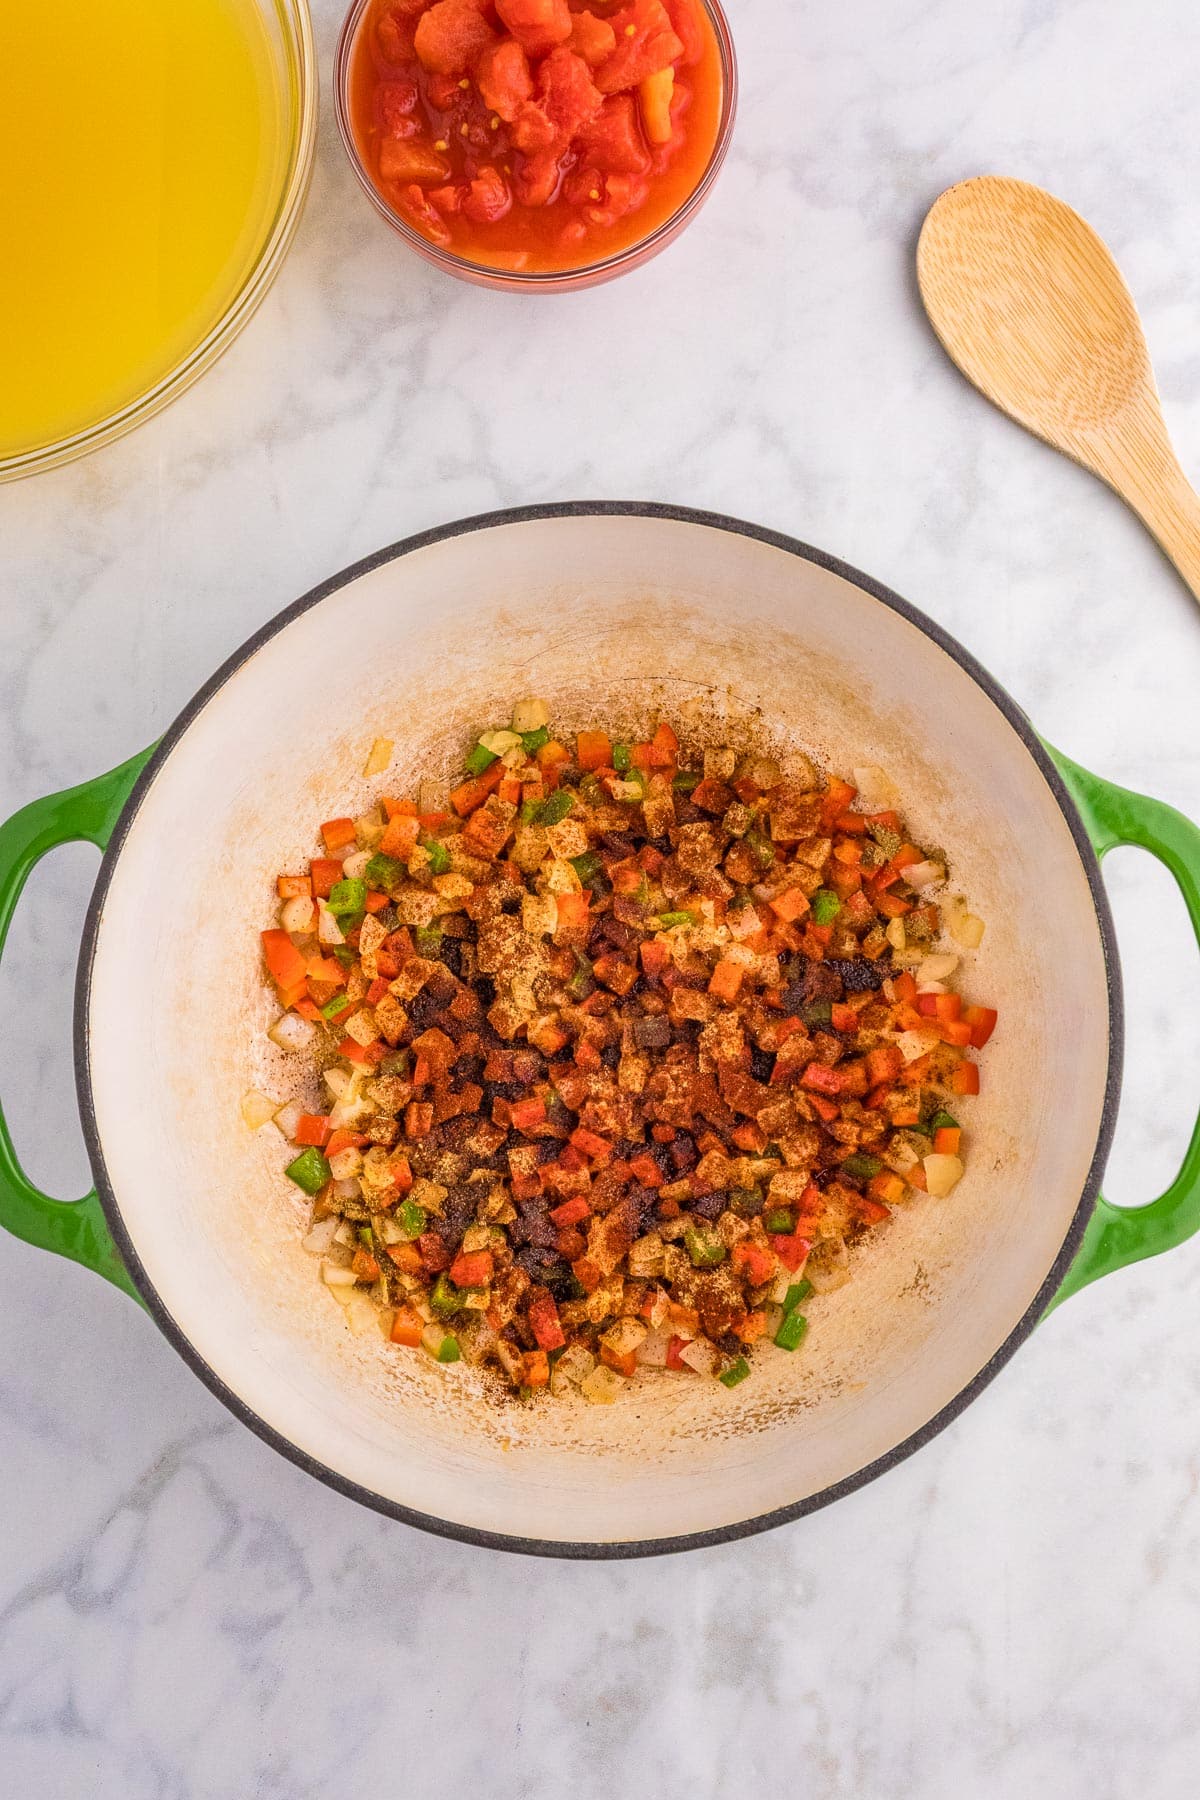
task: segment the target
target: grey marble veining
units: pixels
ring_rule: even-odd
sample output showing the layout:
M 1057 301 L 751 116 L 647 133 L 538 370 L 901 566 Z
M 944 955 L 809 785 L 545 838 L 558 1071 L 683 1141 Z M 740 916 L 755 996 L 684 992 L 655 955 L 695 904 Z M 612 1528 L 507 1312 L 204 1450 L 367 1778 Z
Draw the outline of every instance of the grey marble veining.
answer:
M 1169 421 L 1185 465 L 1200 474 L 1200 274 L 1195 152 L 1200 40 L 1189 0 L 857 0 L 732 0 L 744 88 L 735 150 L 706 213 L 672 252 L 619 285 L 547 303 L 449 284 L 406 253 L 375 220 L 344 167 L 325 99 L 315 188 L 292 255 L 260 314 L 223 362 L 165 415 L 91 460 L 0 492 L 0 808 L 110 767 L 158 734 L 217 662 L 281 605 L 349 561 L 415 529 L 498 504 L 570 497 L 650 497 L 738 512 L 820 544 L 886 580 L 969 644 L 1054 741 L 1086 764 L 1200 815 L 1200 615 L 1153 545 L 1103 488 L 986 408 L 936 349 L 914 294 L 912 243 L 926 205 L 952 180 L 988 169 L 1044 182 L 1077 206 L 1111 243 L 1143 308 Z M 522 1561 L 430 1539 L 361 1511 L 309 1480 L 233 1422 L 129 1303 L 91 1277 L 3 1238 L 0 1322 L 0 1789 L 26 1800 L 235 1800 L 471 1791 L 507 1800 L 662 1793 L 730 1800 L 768 1784 L 816 1800 L 1185 1799 L 1200 1767 L 1200 1241 L 1073 1299 L 953 1428 L 904 1466 L 832 1510 L 758 1540 L 656 1564 L 580 1567 Z M 1126 852 L 1110 864 L 1132 1013 L 1126 1097 L 1108 1186 L 1116 1197 L 1146 1199 L 1172 1176 L 1198 1099 L 1200 967 L 1167 876 Z M 69 986 L 93 854 L 76 848 L 53 857 L 32 881 L 0 979 L 2 1091 L 31 1172 L 62 1193 L 87 1184 L 68 1071 Z M 326 83 L 339 6 L 319 0 L 317 18 Z

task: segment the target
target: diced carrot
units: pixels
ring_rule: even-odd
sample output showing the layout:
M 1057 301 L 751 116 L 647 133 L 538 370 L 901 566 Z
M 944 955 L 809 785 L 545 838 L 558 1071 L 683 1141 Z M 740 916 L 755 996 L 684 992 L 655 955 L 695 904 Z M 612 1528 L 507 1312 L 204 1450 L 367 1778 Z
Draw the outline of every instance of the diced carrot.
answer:
M 585 731 L 577 734 L 576 759 L 581 770 L 594 771 L 611 766 L 612 756 L 612 745 L 608 734 L 602 731 Z
M 827 1122 L 831 1122 L 838 1117 L 839 1110 L 836 1103 L 817 1093 L 813 1092 L 808 1094 L 809 1103 L 822 1119 Z
M 417 807 L 412 801 L 395 799 L 384 797 L 382 803 L 388 821 L 398 816 L 412 817 L 417 816 Z
M 799 887 L 795 886 L 785 889 L 769 903 L 772 910 L 778 917 L 788 923 L 793 922 L 809 913 L 810 905 L 808 899 Z
M 615 954 L 607 953 L 597 958 L 593 965 L 593 971 L 597 980 L 617 994 L 623 996 L 628 994 L 638 978 L 636 965 L 631 962 L 627 962 Z
M 499 798 L 512 804 L 519 805 L 522 798 L 521 783 L 514 777 L 506 776 L 501 782 L 497 791 Z
M 897 1000 L 909 1002 L 915 1000 L 917 993 L 916 983 L 913 976 L 906 971 L 893 979 L 893 989 Z
M 847 810 L 857 791 L 855 787 L 837 777 L 832 777 L 830 781 L 821 808 L 821 820 L 824 827 L 830 829 L 839 816 Z
M 758 1154 L 764 1149 L 768 1140 L 765 1133 L 760 1126 L 750 1121 L 742 1121 L 736 1126 L 731 1134 L 733 1142 L 741 1149 L 749 1154 Z
M 980 1090 L 980 1073 L 978 1065 L 965 1060 L 952 1072 L 950 1085 L 955 1093 L 963 1096 L 976 1095 Z
M 280 898 L 306 897 L 312 895 L 312 882 L 311 875 L 280 875 L 277 879 L 277 890 Z
M 740 1322 L 735 1325 L 734 1329 L 739 1339 L 747 1345 L 758 1341 L 765 1335 L 767 1327 L 767 1313 L 761 1309 L 746 1313 Z
M 321 824 L 320 831 L 327 850 L 331 852 L 353 845 L 356 841 L 356 828 L 353 820 L 349 818 L 340 818 Z
M 545 1122 L 547 1115 L 545 1103 L 540 1097 L 534 1096 L 513 1103 L 511 1107 L 511 1121 L 514 1128 L 521 1131 L 533 1130 Z
M 387 894 L 369 889 L 364 901 L 365 911 L 369 914 L 378 913 L 386 908 L 389 903 Z
M 556 896 L 557 922 L 555 932 L 556 937 L 570 932 L 586 934 L 588 928 L 590 896 L 586 891 L 579 893 L 561 893 Z
M 402 1306 L 397 1308 L 394 1314 L 390 1337 L 391 1342 L 408 1347 L 419 1347 L 425 1323 L 411 1306 Z M 410 1245 L 392 1247 L 392 1254 L 394 1259 L 396 1249 L 411 1249 Z M 420 1259 L 417 1255 L 418 1267 Z
M 571 1132 L 569 1142 L 585 1157 L 594 1161 L 607 1161 L 612 1155 L 612 1145 L 606 1138 L 580 1125 Z
M 502 760 L 498 760 L 479 776 L 466 781 L 454 790 L 450 796 L 451 805 L 460 818 L 465 818 L 476 810 L 499 785 L 508 772 Z
M 312 860 L 311 871 L 312 892 L 315 898 L 328 898 L 335 884 L 343 878 L 343 863 L 334 859 L 318 858 Z
M 292 1010 L 296 1011 L 301 1016 L 313 1022 L 319 1021 L 322 1016 L 319 1009 L 310 998 L 301 998 L 293 1002 Z
M 602 1270 L 592 1258 L 585 1256 L 575 1260 L 571 1265 L 573 1274 L 586 1293 L 594 1293 L 603 1279 Z
M 332 1130 L 324 1147 L 330 1157 L 347 1148 L 360 1148 L 366 1145 L 368 1141 L 364 1135 L 349 1130 L 343 1127 Z
M 648 1152 L 644 1152 L 631 1160 L 629 1164 L 630 1171 L 637 1181 L 646 1187 L 655 1188 L 663 1185 L 663 1175 L 655 1158 Z
M 303 984 L 306 974 L 305 959 L 292 943 L 286 931 L 279 929 L 270 929 L 261 934 L 264 955 L 270 976 L 282 987 L 292 987 L 298 982 Z
M 905 1178 L 909 1186 L 924 1192 L 928 1192 L 927 1177 L 922 1163 L 916 1163 L 907 1172 Z
M 890 1113 L 892 1124 L 897 1127 L 917 1126 L 920 1121 L 920 1107 L 910 1104 L 902 1104 L 896 1106 Z
M 744 973 L 744 965 L 729 958 L 722 958 L 715 967 L 708 985 L 708 991 L 724 1002 L 731 1003 L 736 999 L 740 989 Z
M 380 854 L 401 860 L 407 860 L 416 844 L 421 829 L 416 816 L 397 815 L 388 821 L 379 846 Z
M 953 1046 L 964 1048 L 972 1044 L 972 1026 L 965 1020 L 939 1021 L 938 1029 L 944 1042 Z
M 298 981 L 287 985 L 276 983 L 278 997 L 285 1010 L 294 1009 L 301 1001 L 307 997 L 307 981 Z
M 298 1145 L 324 1148 L 329 1143 L 333 1129 L 327 1116 L 301 1114 L 293 1139 Z
M 544 773 L 570 761 L 570 754 L 562 743 L 556 740 L 551 740 L 536 751 L 536 761 Z
M 934 1132 L 933 1147 L 936 1154 L 958 1155 L 961 1141 L 961 1128 L 955 1127 L 940 1127 Z
M 380 1275 L 380 1268 L 375 1256 L 363 1247 L 355 1251 L 351 1266 L 353 1272 L 359 1280 L 369 1283 L 377 1281 Z
M 872 1178 L 868 1184 L 868 1194 L 886 1205 L 896 1204 L 903 1199 L 905 1183 L 897 1174 L 891 1171 L 884 1171 Z
M 801 1086 L 807 1090 L 821 1094 L 838 1095 L 844 1091 L 844 1080 L 841 1072 L 822 1063 L 810 1061 L 801 1076 Z
M 654 979 L 661 975 L 672 960 L 670 948 L 661 937 L 651 937 L 643 940 L 639 947 L 639 955 L 643 971 L 649 979 Z
M 835 1031 L 846 1032 L 853 1032 L 857 1030 L 858 1024 L 858 1015 L 853 1007 L 836 1002 L 831 1004 L 831 1023 Z
M 593 1073 L 602 1066 L 602 1058 L 598 1047 L 589 1041 L 581 1039 L 576 1044 L 574 1058 L 577 1068 Z

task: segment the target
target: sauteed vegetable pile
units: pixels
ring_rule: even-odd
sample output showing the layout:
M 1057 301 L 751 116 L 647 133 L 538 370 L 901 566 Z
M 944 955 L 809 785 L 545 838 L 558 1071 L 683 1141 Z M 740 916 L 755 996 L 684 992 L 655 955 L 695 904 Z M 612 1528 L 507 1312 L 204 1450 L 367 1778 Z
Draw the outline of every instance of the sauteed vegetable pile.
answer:
M 854 1241 L 887 1225 L 892 1208 L 950 1194 L 964 1171 L 959 1099 L 980 1092 L 979 1062 L 998 1015 L 953 989 L 960 957 L 937 939 L 975 948 L 985 928 L 949 891 L 943 854 L 912 842 L 879 769 L 826 778 L 801 756 L 781 765 L 716 743 L 691 757 L 665 720 L 643 742 L 618 742 L 599 727 L 560 741 L 543 700 L 525 699 L 472 746 L 449 799 L 431 790 L 321 825 L 322 849 L 305 870 L 279 876 L 279 924 L 261 935 L 265 962 L 283 1010 L 269 1034 L 280 1047 L 318 1059 L 325 1110 L 246 1096 L 247 1123 L 275 1121 L 295 1147 L 285 1174 L 313 1203 L 307 1243 L 354 1330 L 385 1328 L 393 1344 L 497 1369 L 525 1398 L 544 1388 L 607 1404 L 645 1368 L 739 1385 L 763 1343 L 794 1353 L 807 1333 L 806 1301 L 848 1280 Z M 377 740 L 364 773 L 384 775 L 393 746 Z

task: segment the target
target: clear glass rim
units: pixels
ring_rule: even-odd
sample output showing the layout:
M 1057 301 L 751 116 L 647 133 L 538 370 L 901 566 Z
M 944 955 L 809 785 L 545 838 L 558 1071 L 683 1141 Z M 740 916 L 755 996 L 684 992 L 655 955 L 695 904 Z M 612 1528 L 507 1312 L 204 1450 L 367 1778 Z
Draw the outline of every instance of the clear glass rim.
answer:
M 308 0 L 272 0 L 284 32 L 289 65 L 290 102 L 293 115 L 291 152 L 285 179 L 280 188 L 274 216 L 254 264 L 232 303 L 184 359 L 149 389 L 112 414 L 68 436 L 0 460 L 0 483 L 33 474 L 70 462 L 118 438 L 164 408 L 204 373 L 234 341 L 256 310 L 274 280 L 293 239 L 311 179 L 316 149 L 319 83 L 314 38 Z
M 351 53 L 361 20 L 373 0 L 352 0 L 340 33 L 335 54 L 333 100 L 339 134 L 355 176 L 377 212 L 394 231 L 429 262 L 469 282 L 502 290 L 529 292 L 563 291 L 609 279 L 648 260 L 681 232 L 704 203 L 724 163 L 732 137 L 738 98 L 738 69 L 732 34 L 721 0 L 699 0 L 714 28 L 721 60 L 722 102 L 717 134 L 709 161 L 694 189 L 665 221 L 630 245 L 594 263 L 553 271 L 507 271 L 467 258 L 433 244 L 395 211 L 378 191 L 358 151 L 349 116 L 349 82 Z

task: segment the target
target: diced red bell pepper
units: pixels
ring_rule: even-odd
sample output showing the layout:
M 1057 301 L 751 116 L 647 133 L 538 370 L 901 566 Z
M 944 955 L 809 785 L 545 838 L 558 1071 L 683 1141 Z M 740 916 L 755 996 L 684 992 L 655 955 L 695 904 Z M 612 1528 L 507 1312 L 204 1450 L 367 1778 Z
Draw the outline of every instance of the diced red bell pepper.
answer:
M 798 1272 L 807 1259 L 811 1249 L 811 1240 L 803 1237 L 797 1231 L 790 1234 L 772 1235 L 771 1240 L 772 1248 L 785 1268 L 792 1273 Z
M 332 1156 L 347 1148 L 360 1148 L 366 1145 L 368 1141 L 364 1135 L 349 1130 L 343 1127 L 332 1130 L 324 1147 L 328 1155 Z
M 469 1253 L 460 1251 L 452 1263 L 449 1272 L 451 1281 L 457 1286 L 477 1288 L 487 1286 L 491 1281 L 494 1271 L 494 1257 L 492 1251 L 483 1250 Z
M 839 1109 L 836 1103 L 813 1091 L 808 1096 L 809 1103 L 822 1119 L 826 1122 L 831 1122 L 839 1116 Z
M 586 935 L 589 924 L 590 895 L 585 891 L 580 893 L 561 893 L 556 896 L 556 910 L 557 920 L 555 932 L 556 939 L 568 934 Z
M 938 1029 L 942 1039 L 946 1044 L 961 1048 L 965 1048 L 972 1043 L 972 1028 L 966 1020 L 938 1021 Z
M 953 1155 L 958 1155 L 961 1143 L 961 1128 L 955 1127 L 939 1127 L 934 1131 L 933 1144 L 934 1152 L 938 1154 Z
M 906 971 L 893 979 L 893 990 L 897 1001 L 911 1002 L 917 998 L 917 989 L 915 980 L 909 972 Z
M 343 863 L 339 860 L 316 858 L 311 862 L 311 878 L 313 895 L 317 898 L 328 898 L 335 884 L 343 877 Z
M 528 1303 L 527 1314 L 530 1326 L 540 1349 L 547 1352 L 562 1348 L 566 1342 L 555 1300 L 547 1289 L 543 1288 L 534 1291 Z
M 408 1347 L 418 1347 L 421 1343 L 424 1326 L 424 1322 L 412 1307 L 405 1305 L 397 1308 L 394 1313 L 390 1337 L 391 1342 Z
M 530 1131 L 545 1123 L 547 1115 L 544 1099 L 534 1096 L 513 1103 L 511 1107 L 511 1121 L 514 1128 L 521 1131 Z
M 801 1086 L 812 1092 L 834 1096 L 842 1093 L 844 1085 L 843 1076 L 838 1070 L 822 1063 L 811 1061 L 806 1067 L 801 1077 Z
M 364 1247 L 359 1247 L 354 1253 L 351 1266 L 354 1274 L 361 1281 L 371 1284 L 379 1280 L 380 1268 L 375 1256 Z
M 811 909 L 809 901 L 801 888 L 796 886 L 785 889 L 769 902 L 772 911 L 781 919 L 789 923 L 793 922 L 807 915 Z
M 894 1081 L 901 1071 L 903 1064 L 903 1057 L 898 1047 L 894 1044 L 884 1046 L 868 1052 L 865 1059 L 868 1083 L 873 1088 Z
M 312 884 L 311 875 L 280 875 L 277 879 L 277 890 L 280 898 L 308 897 L 312 895 Z
M 294 1136 L 294 1142 L 303 1146 L 311 1146 L 324 1149 L 330 1141 L 333 1129 L 329 1118 L 325 1116 L 302 1114 L 299 1118 Z
M 856 1221 L 868 1227 L 882 1223 L 890 1218 L 890 1209 L 885 1203 L 871 1196 L 863 1195 L 856 1199 L 853 1210 Z
M 594 1162 L 606 1162 L 612 1155 L 612 1144 L 600 1134 L 581 1126 L 574 1129 L 570 1136 L 570 1143 L 586 1157 Z
M 300 983 L 302 993 L 306 975 L 305 959 L 292 943 L 286 931 L 279 929 L 271 929 L 261 933 L 264 955 L 268 970 L 273 979 L 282 987 L 291 988 Z
M 663 1185 L 663 1176 L 656 1160 L 649 1152 L 644 1152 L 631 1160 L 629 1164 L 630 1171 L 638 1182 L 647 1187 L 657 1188 Z
M 752 1121 L 742 1121 L 736 1126 L 731 1134 L 734 1144 L 748 1154 L 757 1155 L 764 1149 L 768 1140 L 762 1128 Z
M 731 1263 L 734 1270 L 743 1273 L 750 1286 L 761 1286 L 772 1278 L 775 1265 L 771 1253 L 752 1243 L 744 1241 L 736 1244 L 731 1253 Z
M 611 953 L 607 953 L 596 959 L 593 965 L 593 971 L 597 980 L 620 996 L 624 996 L 629 993 L 638 978 L 636 966 Z
M 981 1006 L 971 1006 L 964 1009 L 962 1016 L 971 1028 L 970 1044 L 977 1049 L 982 1049 L 990 1039 L 998 1020 L 998 1012 L 994 1009 Z
M 709 981 L 708 991 L 724 1002 L 731 1003 L 737 998 L 745 972 L 743 963 L 727 958 L 722 958 L 717 964 Z
M 871 1179 L 868 1185 L 868 1195 L 887 1206 L 897 1204 L 903 1199 L 905 1184 L 898 1174 L 892 1171 L 884 1171 Z
M 672 961 L 671 951 L 667 943 L 660 937 L 643 939 L 638 950 L 643 971 L 648 979 L 654 979 L 660 975 Z
M 666 1357 L 666 1369 L 684 1373 L 695 1373 L 688 1364 L 681 1359 L 680 1352 L 687 1347 L 690 1340 L 673 1334 L 668 1343 Z
M 575 1194 L 550 1211 L 550 1217 L 559 1228 L 565 1230 L 577 1225 L 590 1216 L 590 1207 L 586 1197 Z
M 831 777 L 821 807 L 821 822 L 825 830 L 831 830 L 839 816 L 847 811 L 857 791 L 854 786 L 837 777 Z
M 573 1274 L 586 1293 L 593 1293 L 600 1286 L 603 1276 L 600 1266 L 591 1258 L 584 1256 L 575 1260 L 571 1265 Z
M 848 1033 L 856 1031 L 858 1027 L 858 1015 L 855 1009 L 848 1005 L 834 1002 L 831 1006 L 831 1023 L 834 1029 L 841 1032 Z

